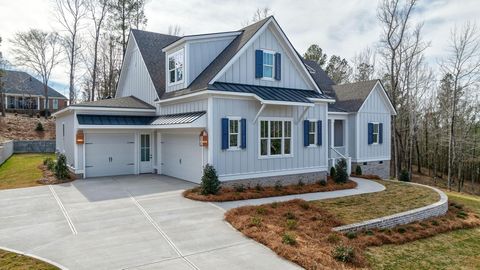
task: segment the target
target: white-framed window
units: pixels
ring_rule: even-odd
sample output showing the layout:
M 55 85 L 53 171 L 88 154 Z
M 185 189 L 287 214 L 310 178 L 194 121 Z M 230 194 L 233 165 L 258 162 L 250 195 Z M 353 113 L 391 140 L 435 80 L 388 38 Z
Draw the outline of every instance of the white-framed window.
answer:
M 264 50 L 263 53 L 263 78 L 273 79 L 274 77 L 275 67 L 274 69 L 275 63 L 275 52 L 271 51 L 268 51 Z
M 230 150 L 236 150 L 240 149 L 240 139 L 241 141 L 240 133 L 241 129 L 240 124 L 241 126 L 241 122 L 239 117 L 229 117 L 229 126 L 228 128 L 229 132 L 228 141 L 229 139 L 228 145 Z
M 379 142 L 379 123 L 372 123 L 373 125 L 373 131 L 372 135 L 373 139 L 373 144 L 378 144 Z
M 53 99 L 52 101 L 53 105 L 52 106 L 54 110 L 57 110 L 58 108 L 58 99 Z
M 182 49 L 168 56 L 168 81 L 169 85 L 171 85 L 183 82 L 184 78 L 184 64 L 185 60 L 184 53 L 184 49 Z
M 259 122 L 259 151 L 260 157 L 275 157 L 292 156 L 292 120 L 276 119 L 260 119 Z
M 309 142 L 309 146 L 316 146 L 317 142 L 317 124 L 316 120 L 309 120 L 309 132 L 308 136 Z

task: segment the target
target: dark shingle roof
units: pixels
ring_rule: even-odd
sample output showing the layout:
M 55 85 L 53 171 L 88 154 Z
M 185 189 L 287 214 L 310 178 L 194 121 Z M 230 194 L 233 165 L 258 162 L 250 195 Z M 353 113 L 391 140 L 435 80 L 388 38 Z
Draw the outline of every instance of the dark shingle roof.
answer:
M 77 114 L 78 123 L 81 125 L 149 125 L 155 117 L 153 116 L 132 116 L 110 115 L 91 115 Z
M 268 17 L 264 19 L 239 30 L 243 32 L 237 36 L 217 57 L 213 60 L 187 88 L 182 90 L 165 93 L 163 94 L 162 98 L 167 98 L 184 95 L 185 94 L 201 90 L 205 90 L 208 86 L 209 83 L 217 74 L 241 49 L 255 34 L 271 17 Z
M 342 109 L 349 112 L 357 112 L 374 87 L 378 80 L 371 80 L 367 81 L 345 84 L 339 85 L 332 85 L 336 95 L 336 102 L 334 105 L 338 108 Z
M 180 38 L 180 37 L 139 30 L 135 29 L 132 29 L 131 32 L 134 37 L 137 44 L 141 53 L 146 66 L 154 85 L 156 90 L 159 97 L 161 97 L 165 91 L 165 54 L 162 50 L 162 48 L 174 42 Z
M 212 90 L 231 92 L 249 93 L 254 94 L 264 100 L 273 101 L 297 102 L 306 103 L 313 103 L 307 98 L 330 99 L 330 97 L 313 90 L 306 90 L 275 87 L 260 86 L 230 83 L 216 82 L 208 88 Z
M 116 108 L 120 108 L 143 109 L 155 109 L 155 107 L 133 96 L 129 96 L 125 97 L 115 98 L 110 99 L 106 99 L 76 104 L 73 106 L 80 107 L 95 107 Z
M 44 96 L 44 85 L 42 82 L 25 72 L 19 71 L 5 70 L 5 76 L 0 79 L 4 84 L 5 93 L 10 94 L 22 94 L 29 95 Z M 66 99 L 66 97 L 50 87 L 48 87 L 48 97 L 56 97 Z
M 325 71 L 314 61 L 301 58 L 307 68 L 307 69 L 320 89 L 326 94 L 332 97 L 335 97 L 335 93 L 332 88 L 332 86 L 336 84 L 331 80 Z

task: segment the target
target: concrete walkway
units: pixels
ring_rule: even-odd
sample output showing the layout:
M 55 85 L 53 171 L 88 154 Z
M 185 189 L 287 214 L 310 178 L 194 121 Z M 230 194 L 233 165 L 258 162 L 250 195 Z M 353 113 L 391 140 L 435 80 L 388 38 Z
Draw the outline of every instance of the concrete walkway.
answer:
M 256 199 L 245 200 L 226 202 L 217 202 L 214 204 L 226 210 L 242 206 L 249 205 L 258 205 L 270 203 L 275 202 L 286 201 L 294 199 L 302 199 L 307 201 L 328 199 L 362 194 L 369 193 L 377 192 L 385 190 L 385 186 L 382 185 L 374 181 L 369 180 L 360 178 L 351 177 L 349 178 L 357 183 L 357 187 L 353 189 L 349 189 L 326 192 L 322 192 L 302 194 L 290 195 L 273 197 Z

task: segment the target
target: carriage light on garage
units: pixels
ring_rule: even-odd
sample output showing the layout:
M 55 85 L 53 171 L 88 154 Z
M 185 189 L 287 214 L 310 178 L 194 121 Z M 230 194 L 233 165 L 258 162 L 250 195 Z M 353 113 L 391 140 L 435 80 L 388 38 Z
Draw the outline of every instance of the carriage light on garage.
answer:
M 204 130 L 200 133 L 199 140 L 200 146 L 206 146 L 204 147 L 208 146 L 208 134 L 206 130 Z
M 83 131 L 78 131 L 76 135 L 76 144 L 84 144 L 84 135 Z

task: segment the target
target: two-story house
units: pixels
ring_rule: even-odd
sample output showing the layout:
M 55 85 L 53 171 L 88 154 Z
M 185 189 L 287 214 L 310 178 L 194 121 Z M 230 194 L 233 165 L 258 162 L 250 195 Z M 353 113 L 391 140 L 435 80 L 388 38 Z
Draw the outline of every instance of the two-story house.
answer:
M 69 165 L 75 173 L 90 177 L 128 174 L 157 173 L 199 183 L 204 165 L 208 163 L 215 167 L 221 181 L 243 181 L 270 184 L 280 180 L 285 182 L 314 181 L 325 177 L 330 167 L 340 158 L 347 158 L 349 166 L 359 164 L 365 171 L 387 177 L 390 157 L 390 118 L 395 112 L 380 82 L 374 81 L 335 86 L 322 69 L 316 64 L 301 58 L 273 16 L 236 31 L 185 36 L 179 37 L 137 30 L 131 31 L 115 98 L 73 105 L 55 114 L 57 151 L 66 154 Z

